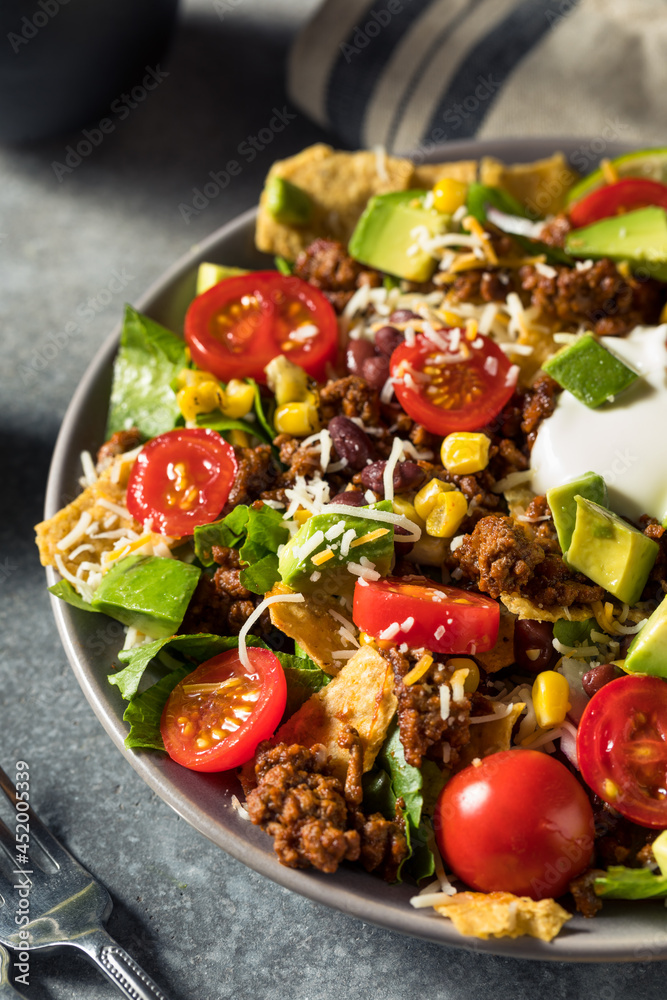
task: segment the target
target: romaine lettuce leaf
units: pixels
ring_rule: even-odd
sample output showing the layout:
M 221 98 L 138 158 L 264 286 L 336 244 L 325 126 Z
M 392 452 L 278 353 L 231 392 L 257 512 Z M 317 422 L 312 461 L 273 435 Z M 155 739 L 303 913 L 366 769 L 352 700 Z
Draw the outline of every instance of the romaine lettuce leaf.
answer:
M 187 365 L 186 347 L 183 341 L 173 333 L 126 305 L 119 351 L 114 364 L 107 436 L 135 425 L 144 437 L 150 438 L 174 428 L 180 415 L 172 382 L 180 370 Z
M 307 656 L 294 654 L 287 654 L 276 652 L 285 674 L 287 685 L 287 703 L 284 715 L 284 720 L 293 715 L 310 696 L 320 690 L 333 679 L 319 668 L 315 662 Z
M 190 667 L 182 666 L 166 675 L 144 692 L 132 698 L 125 710 L 123 720 L 130 723 L 130 730 L 125 739 L 125 746 L 129 749 L 144 749 L 165 750 L 160 729 L 161 715 L 169 695 L 173 689 L 190 671 Z
M 210 524 L 196 527 L 194 531 L 195 551 L 197 557 L 206 567 L 214 564 L 212 549 L 214 545 L 238 548 L 241 562 L 247 565 L 240 572 L 240 581 L 250 591 L 257 594 L 265 594 L 279 578 L 277 549 L 289 539 L 289 532 L 283 521 L 282 513 L 266 505 L 255 507 L 240 505 L 222 520 Z
M 215 410 L 209 413 L 198 414 L 197 419 L 197 426 L 206 427 L 216 430 L 224 436 L 225 432 L 233 430 L 238 430 L 243 431 L 248 434 L 253 435 L 266 443 L 272 443 L 265 429 L 257 423 L 251 423 L 242 419 L 237 419 L 225 416 L 220 410 Z
M 622 866 L 610 866 L 607 871 L 595 879 L 594 888 L 595 894 L 601 897 L 632 900 L 632 899 L 667 898 L 667 876 L 657 874 L 646 868 L 629 868 Z
M 92 613 L 101 613 L 81 597 L 69 581 L 64 579 L 48 588 L 49 592 L 72 606 Z
M 238 637 L 223 637 L 203 633 L 191 635 L 177 635 L 156 640 L 148 644 L 119 652 L 118 659 L 127 665 L 123 669 L 108 676 L 109 683 L 118 687 L 122 696 L 126 700 L 133 698 L 137 691 L 143 675 L 149 664 L 163 652 L 177 654 L 194 662 L 187 669 L 194 670 L 195 666 L 227 650 L 238 646 Z M 250 636 L 247 638 L 248 645 L 258 645 L 262 641 Z

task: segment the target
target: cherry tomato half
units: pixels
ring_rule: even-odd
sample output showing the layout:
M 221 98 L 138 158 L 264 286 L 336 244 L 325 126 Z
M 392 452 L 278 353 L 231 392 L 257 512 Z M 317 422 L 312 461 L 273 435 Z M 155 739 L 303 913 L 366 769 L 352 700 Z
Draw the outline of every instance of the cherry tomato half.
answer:
M 269 271 L 261 271 L 225 279 L 195 298 L 186 314 L 184 332 L 193 359 L 198 366 L 225 381 L 232 378 L 251 377 L 262 383 L 267 380 L 263 369 L 276 356 L 283 354 L 319 381 L 325 377 L 327 362 L 337 359 L 338 327 L 335 312 L 323 293 L 299 278 Z
M 358 581 L 355 586 L 353 606 L 353 620 L 360 629 L 377 638 L 395 623 L 401 624 L 401 631 L 391 637 L 398 643 L 405 641 L 413 648 L 425 647 L 432 651 L 455 654 L 483 652 L 492 649 L 496 642 L 499 625 L 499 604 L 491 598 L 461 589 L 437 584 L 420 577 L 386 578 L 365 584 Z
M 573 226 L 577 228 L 587 226 L 599 220 L 648 206 L 657 206 L 667 209 L 667 185 L 650 179 L 629 177 L 595 190 L 569 209 L 569 215 Z
M 583 713 L 577 733 L 577 754 L 582 776 L 592 790 L 624 816 L 642 826 L 667 828 L 667 683 L 659 677 L 627 675 L 611 681 L 594 694 Z
M 169 431 L 149 441 L 139 453 L 130 475 L 127 491 L 127 507 L 132 516 L 141 523 L 151 520 L 155 531 L 176 537 L 192 534 L 194 527 L 215 520 L 226 502 L 238 468 L 234 450 L 217 432 L 207 428 L 186 428 Z
M 471 431 L 484 427 L 500 412 L 510 398 L 516 385 L 517 373 L 499 347 L 487 337 L 478 335 L 472 343 L 466 339 L 463 331 L 456 329 L 444 329 L 436 331 L 442 347 L 422 335 L 417 336 L 414 345 L 402 344 L 391 354 L 390 369 L 397 398 L 409 416 L 433 433 L 444 436 L 454 431 Z
M 589 866 L 594 840 L 594 819 L 591 806 L 583 787 L 564 765 L 545 754 L 533 750 L 513 749 L 492 754 L 456 774 L 445 786 L 437 802 L 434 817 L 436 841 L 445 861 L 459 878 L 472 888 L 482 892 L 505 891 L 535 899 L 559 896 L 566 890 L 569 882 Z
M 263 648 L 247 647 L 252 672 L 248 673 L 241 662 L 237 648 L 229 650 L 203 663 L 177 685 L 171 693 L 162 714 L 161 731 L 166 750 L 174 760 L 190 769 L 209 772 L 227 770 L 241 765 L 251 759 L 259 743 L 272 735 L 281 720 L 286 704 L 286 681 L 281 665 L 274 653 Z

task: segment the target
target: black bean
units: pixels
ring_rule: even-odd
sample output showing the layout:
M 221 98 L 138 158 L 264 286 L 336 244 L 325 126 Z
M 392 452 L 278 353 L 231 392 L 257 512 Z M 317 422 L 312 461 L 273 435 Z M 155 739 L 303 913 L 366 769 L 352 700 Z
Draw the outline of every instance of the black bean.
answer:
M 413 319 L 419 319 L 422 317 L 408 309 L 397 309 L 389 317 L 389 322 L 407 322 Z
M 605 685 L 620 676 L 620 671 L 612 664 L 608 663 L 594 667 L 585 674 L 582 679 L 582 685 L 586 693 L 591 697 Z
M 385 356 L 381 355 L 369 358 L 364 361 L 361 367 L 361 373 L 364 379 L 374 388 L 380 390 L 384 385 L 389 377 L 389 359 Z
M 348 370 L 351 374 L 360 375 L 364 361 L 375 356 L 376 351 L 373 343 L 367 340 L 355 340 L 348 343 L 346 351 L 346 365 Z
M 514 654 L 517 664 L 523 669 L 531 673 L 537 674 L 548 669 L 556 659 L 557 654 L 553 646 L 553 624 L 549 622 L 541 622 L 533 620 L 519 620 L 515 623 L 514 638 Z
M 404 337 L 403 333 L 394 327 L 388 325 L 382 327 L 375 332 L 375 345 L 379 352 L 385 356 L 390 357 L 394 350 L 404 342 Z
M 414 462 L 407 461 L 397 463 L 393 475 L 394 492 L 401 492 L 414 489 L 424 480 L 425 472 Z M 366 466 L 362 471 L 361 480 L 364 487 L 373 491 L 383 497 L 384 493 L 384 471 L 387 463 L 383 460 Z
M 363 493 L 356 490 L 349 490 L 335 495 L 330 502 L 333 503 L 355 506 L 363 506 L 368 505 Z
M 328 427 L 334 446 L 339 457 L 346 460 L 350 469 L 357 471 L 365 468 L 375 457 L 375 449 L 370 439 L 362 428 L 358 427 L 352 420 L 344 416 L 336 416 L 329 421 Z

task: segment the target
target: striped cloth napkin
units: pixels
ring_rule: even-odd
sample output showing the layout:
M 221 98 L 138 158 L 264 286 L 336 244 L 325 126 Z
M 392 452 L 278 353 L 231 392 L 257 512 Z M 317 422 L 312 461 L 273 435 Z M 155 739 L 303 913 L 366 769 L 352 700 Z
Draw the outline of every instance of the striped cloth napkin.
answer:
M 663 0 L 375 0 L 325 0 L 294 42 L 287 69 L 290 97 L 304 112 L 352 148 L 380 146 L 397 153 L 424 151 L 444 141 L 515 136 L 585 136 L 603 143 L 618 140 L 653 146 L 667 144 L 667 116 L 665 56 L 667 49 L 667 19 Z

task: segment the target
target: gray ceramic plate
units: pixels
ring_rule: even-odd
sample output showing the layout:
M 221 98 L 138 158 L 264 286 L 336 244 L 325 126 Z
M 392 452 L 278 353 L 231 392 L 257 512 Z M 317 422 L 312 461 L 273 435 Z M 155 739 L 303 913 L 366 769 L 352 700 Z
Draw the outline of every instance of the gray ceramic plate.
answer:
M 410 935 L 460 947 L 523 958 L 589 961 L 646 960 L 667 957 L 664 907 L 660 902 L 633 904 L 606 904 L 602 914 L 590 922 L 576 915 L 551 945 L 527 938 L 482 941 L 461 937 L 448 921 L 429 910 L 413 910 L 408 901 L 415 888 L 391 885 L 350 866 L 329 877 L 313 871 L 296 871 L 280 866 L 273 853 L 271 839 L 255 827 L 241 820 L 231 805 L 231 795 L 240 790 L 233 777 L 196 774 L 155 752 L 128 752 L 123 745 L 127 726 L 122 722 L 123 704 L 117 689 L 107 683 L 106 676 L 121 642 L 121 627 L 111 620 L 79 611 L 53 598 L 53 608 L 62 642 L 77 679 L 98 718 L 121 753 L 149 785 L 192 826 L 237 859 L 289 889 L 364 920 Z M 50 516 L 79 492 L 80 451 L 95 451 L 103 441 L 112 364 L 120 332 L 117 328 L 93 360 L 70 405 L 61 428 L 51 466 L 46 499 L 46 517 Z M 168 271 L 137 303 L 137 308 L 174 331 L 180 330 L 187 305 L 193 296 L 197 266 L 203 260 L 252 268 L 272 266 L 272 262 L 255 250 L 253 241 L 255 211 L 249 211 L 211 236 Z M 518 140 L 481 143 L 458 143 L 432 152 L 433 160 L 497 156 L 506 161 L 526 161 L 549 155 L 555 149 L 562 149 L 585 169 L 594 167 L 592 156 L 617 155 L 628 150 L 603 143 L 550 140 Z M 50 585 L 57 580 L 55 572 L 47 571 Z

